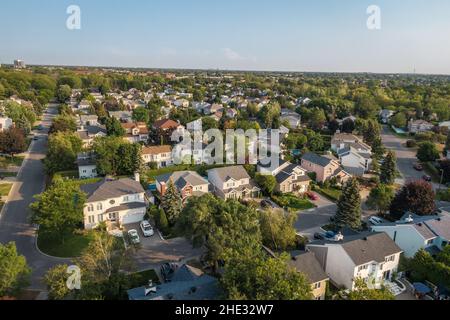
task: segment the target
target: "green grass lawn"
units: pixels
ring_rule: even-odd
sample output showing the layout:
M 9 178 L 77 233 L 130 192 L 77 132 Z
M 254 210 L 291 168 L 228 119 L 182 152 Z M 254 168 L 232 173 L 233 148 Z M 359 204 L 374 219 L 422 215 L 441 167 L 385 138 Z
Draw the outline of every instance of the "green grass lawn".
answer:
M 338 189 L 330 187 L 329 188 L 325 188 L 317 186 L 315 187 L 315 191 L 316 191 L 329 199 L 333 201 L 338 201 L 342 193 L 342 191 Z
M 272 197 L 273 201 L 279 205 L 279 206 L 297 210 L 305 210 L 315 208 L 315 205 L 305 198 L 302 198 L 298 196 L 291 194 L 285 194 L 281 196 L 274 196 Z
M 14 184 L 5 183 L 7 184 L 0 184 L 0 197 L 4 196 L 8 196 L 11 189 L 13 185 Z
M 24 157 L 22 156 L 8 157 L 0 156 L 0 167 L 18 166 L 19 167 L 21 166 L 23 161 L 24 161 Z
M 42 235 L 38 236 L 38 246 L 41 251 L 48 255 L 56 257 L 65 258 L 71 258 L 80 256 L 83 250 L 87 248 L 91 240 L 91 238 L 87 235 L 72 234 L 66 237 L 64 244 L 59 242 Z
M 0 172 L 0 176 L 5 178 L 10 177 L 15 177 L 17 176 L 17 172 Z
M 1 211 L 4 205 L 4 202 L 0 201 L 0 211 Z

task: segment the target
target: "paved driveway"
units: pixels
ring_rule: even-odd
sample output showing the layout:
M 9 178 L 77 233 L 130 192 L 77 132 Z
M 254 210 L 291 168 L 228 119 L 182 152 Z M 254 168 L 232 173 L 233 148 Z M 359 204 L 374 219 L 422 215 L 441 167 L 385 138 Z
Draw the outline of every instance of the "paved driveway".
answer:
M 178 238 L 166 240 L 162 240 L 158 233 L 155 229 L 155 235 L 147 238 L 143 236 L 141 229 L 140 231 L 139 223 L 125 226 L 126 230 L 136 229 L 139 233 L 141 244 L 139 248 L 134 255 L 134 259 L 138 270 L 142 270 L 152 268 L 158 269 L 161 264 L 168 262 L 180 262 L 200 257 L 202 253 L 202 250 L 193 248 L 191 244 L 184 238 Z
M 317 208 L 304 211 L 300 212 L 297 220 L 294 226 L 298 233 L 311 239 L 312 239 L 315 232 L 321 232 L 321 226 L 325 225 L 330 223 L 330 218 L 336 214 L 337 207 L 336 204 L 330 201 L 324 197 L 318 194 L 319 200 L 314 202 L 317 206 Z

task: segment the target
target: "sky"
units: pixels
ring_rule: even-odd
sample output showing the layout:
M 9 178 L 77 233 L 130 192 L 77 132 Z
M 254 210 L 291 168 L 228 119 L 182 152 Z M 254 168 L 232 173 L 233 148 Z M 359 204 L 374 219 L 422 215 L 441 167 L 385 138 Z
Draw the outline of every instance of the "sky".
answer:
M 450 74 L 450 1 L 445 0 L 223 0 L 16 0 L 0 2 L 0 63 L 11 63 L 15 59 L 23 59 L 27 64 L 170 68 L 245 70 L 335 72 L 418 73 Z M 69 5 L 78 5 L 81 11 L 81 30 L 70 30 L 65 26 L 69 15 L 66 11 Z M 380 7 L 381 30 L 368 30 L 367 25 L 367 9 L 371 4 Z

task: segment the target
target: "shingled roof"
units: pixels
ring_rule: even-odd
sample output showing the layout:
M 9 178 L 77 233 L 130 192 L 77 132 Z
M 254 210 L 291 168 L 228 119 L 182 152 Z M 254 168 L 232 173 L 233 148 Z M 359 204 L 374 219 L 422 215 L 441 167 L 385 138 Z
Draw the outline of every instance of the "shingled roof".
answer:
M 96 183 L 88 184 L 80 186 L 80 189 L 87 194 L 87 202 L 93 202 L 104 201 L 113 198 L 117 198 L 126 195 L 133 194 L 144 193 L 145 191 L 140 183 L 134 180 L 127 178 L 123 179 L 117 180 L 112 180 L 104 179 Z
M 306 252 L 299 255 L 293 257 L 289 264 L 291 266 L 295 268 L 299 272 L 304 273 L 307 277 L 311 284 L 326 280 L 329 278 L 321 266 L 314 253 L 312 252 Z

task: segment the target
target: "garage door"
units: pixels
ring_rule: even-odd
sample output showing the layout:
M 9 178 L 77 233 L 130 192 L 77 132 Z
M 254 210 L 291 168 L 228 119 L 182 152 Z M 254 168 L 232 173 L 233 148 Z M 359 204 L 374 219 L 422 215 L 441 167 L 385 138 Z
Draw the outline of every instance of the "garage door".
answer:
M 122 217 L 122 225 L 130 224 L 134 223 L 138 223 L 142 221 L 144 217 L 144 212 L 136 212 L 132 213 L 129 213 Z

